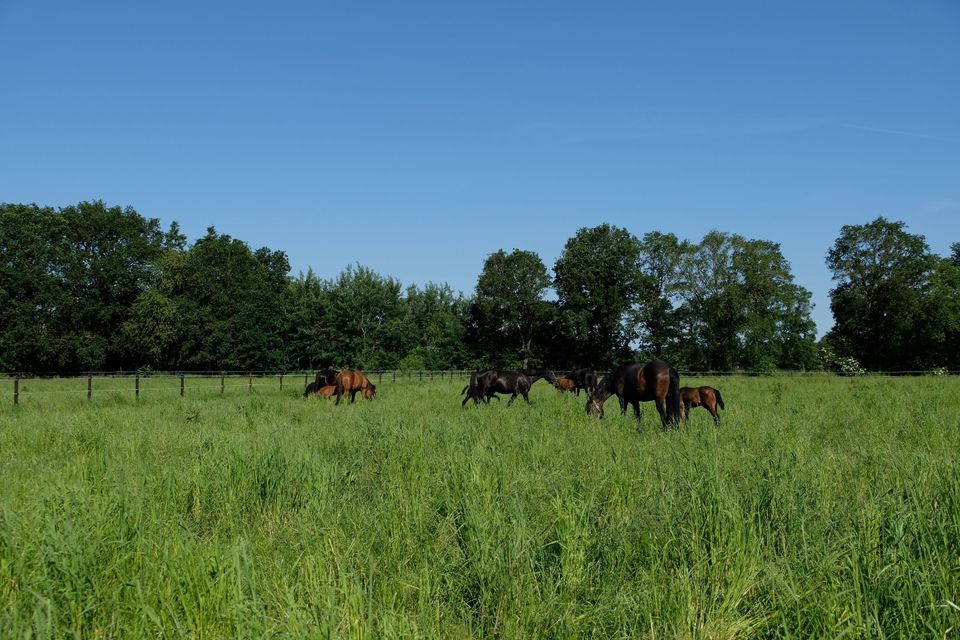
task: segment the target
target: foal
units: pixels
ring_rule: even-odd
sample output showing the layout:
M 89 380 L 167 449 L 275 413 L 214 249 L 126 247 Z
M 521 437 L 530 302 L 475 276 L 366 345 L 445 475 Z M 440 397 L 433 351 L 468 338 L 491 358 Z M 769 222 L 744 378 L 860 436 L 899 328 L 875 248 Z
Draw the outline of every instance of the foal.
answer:
M 680 389 L 681 407 L 681 418 L 685 422 L 688 413 L 691 408 L 702 406 L 710 413 L 713 418 L 715 425 L 720 425 L 720 418 L 716 408 L 726 409 L 721 394 L 719 390 L 709 386 L 702 386 L 693 388 L 685 387 Z

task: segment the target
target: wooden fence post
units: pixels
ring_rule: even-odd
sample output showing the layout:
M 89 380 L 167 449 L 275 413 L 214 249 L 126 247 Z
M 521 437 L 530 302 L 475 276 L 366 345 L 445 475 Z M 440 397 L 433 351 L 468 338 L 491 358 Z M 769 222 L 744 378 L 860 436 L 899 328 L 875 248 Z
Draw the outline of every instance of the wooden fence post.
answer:
M 16 406 L 19 402 L 19 378 L 18 376 L 14 378 L 14 403 Z
M 88 372 L 87 383 L 87 397 L 88 401 L 91 399 L 92 395 L 92 374 Z
M 222 373 L 221 372 L 220 379 L 220 392 L 222 396 L 224 394 L 225 378 L 224 374 Z
M 139 400 L 140 390 L 140 377 L 138 372 L 135 377 L 135 396 L 136 400 Z
M 382 384 L 382 371 L 378 371 L 378 384 Z
M 183 373 L 181 373 L 179 377 L 180 387 L 180 396 L 183 397 L 185 392 L 185 383 L 184 379 L 185 377 Z
M 283 389 L 283 373 L 279 374 L 279 386 L 281 392 Z
M 252 371 L 248 371 L 248 392 L 252 393 L 253 382 Z

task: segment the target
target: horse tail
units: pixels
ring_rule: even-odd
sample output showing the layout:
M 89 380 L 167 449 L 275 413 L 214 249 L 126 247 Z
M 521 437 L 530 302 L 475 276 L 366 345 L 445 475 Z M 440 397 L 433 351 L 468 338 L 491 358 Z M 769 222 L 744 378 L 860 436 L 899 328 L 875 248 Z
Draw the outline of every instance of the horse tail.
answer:
M 667 398 L 667 411 L 668 421 L 675 424 L 679 423 L 681 418 L 680 405 L 680 382 L 678 372 L 672 367 L 669 368 L 669 382 Z
M 715 395 L 716 395 L 717 403 L 720 409 L 725 410 L 725 406 L 722 397 L 721 393 L 719 389 L 714 389 Z
M 344 393 L 344 387 L 342 379 L 343 375 L 343 371 L 336 376 L 336 381 L 334 394 L 337 399 L 335 404 L 339 405 L 340 400 Z

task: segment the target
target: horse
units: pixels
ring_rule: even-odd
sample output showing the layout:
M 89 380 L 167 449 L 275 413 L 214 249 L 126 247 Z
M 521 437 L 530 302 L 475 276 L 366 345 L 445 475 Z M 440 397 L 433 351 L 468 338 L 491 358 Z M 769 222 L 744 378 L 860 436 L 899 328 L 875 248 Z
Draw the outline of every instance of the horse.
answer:
M 602 418 L 604 414 L 603 407 L 605 401 L 612 395 L 618 395 L 622 414 L 626 413 L 627 404 L 632 405 L 637 419 L 641 418 L 640 402 L 654 401 L 664 428 L 678 423 L 681 417 L 679 386 L 679 375 L 673 367 L 664 361 L 655 360 L 645 364 L 631 363 L 622 365 L 601 381 L 586 403 L 586 415 Z
M 364 373 L 358 370 L 343 370 L 336 375 L 336 379 L 335 392 L 337 399 L 335 404 L 339 406 L 342 396 L 349 393 L 350 397 L 350 402 L 353 403 L 357 392 L 361 392 L 362 397 L 366 399 L 372 399 L 376 391 L 375 386 L 371 384 Z
M 719 426 L 720 418 L 716 408 L 726 409 L 720 391 L 712 387 L 706 386 L 692 388 L 686 387 L 680 388 L 681 412 L 681 419 L 685 421 L 690 409 L 695 407 L 702 406 L 710 413 L 713 418 L 715 425 Z
M 550 369 L 537 369 L 535 370 L 511 371 L 500 371 L 491 376 L 486 374 L 482 384 L 486 398 L 496 397 L 496 393 L 512 394 L 507 406 L 511 405 L 518 395 L 521 395 L 528 404 L 530 403 L 528 395 L 530 389 L 535 382 L 541 379 L 545 379 L 551 384 L 556 384 L 556 377 Z
M 575 381 L 568 377 L 561 377 L 556 382 L 555 386 L 560 393 L 567 392 L 573 392 L 576 388 L 579 392 L 579 390 L 576 386 Z
M 316 394 L 328 400 L 336 393 L 336 385 L 326 385 L 317 390 Z
M 529 403 L 528 393 L 532 385 L 541 378 L 545 379 L 552 384 L 556 384 L 556 378 L 552 371 L 544 369 L 522 371 L 502 371 L 492 370 L 472 375 L 470 384 L 461 393 L 467 392 L 467 397 L 463 400 L 461 407 L 465 405 L 468 400 L 473 399 L 476 405 L 481 399 L 488 403 L 490 398 L 497 398 L 496 393 L 512 394 L 507 406 L 510 406 L 519 394 Z
M 592 394 L 595 390 L 597 386 L 597 374 L 593 369 L 587 368 L 582 368 L 574 370 L 570 373 L 569 378 L 573 380 L 575 392 L 578 397 L 581 389 L 585 390 L 588 394 Z
M 491 370 L 484 372 L 472 372 L 470 382 L 461 390 L 460 395 L 467 394 L 462 402 L 461 407 L 465 406 L 468 401 L 472 399 L 475 405 L 480 403 L 481 400 L 488 403 L 490 399 L 484 396 L 484 390 L 492 376 L 496 376 L 496 372 Z
M 324 370 L 318 371 L 313 382 L 307 385 L 304 394 L 304 398 L 312 393 L 316 393 L 323 387 L 337 384 L 336 383 L 336 377 L 338 372 L 329 368 L 328 370 Z

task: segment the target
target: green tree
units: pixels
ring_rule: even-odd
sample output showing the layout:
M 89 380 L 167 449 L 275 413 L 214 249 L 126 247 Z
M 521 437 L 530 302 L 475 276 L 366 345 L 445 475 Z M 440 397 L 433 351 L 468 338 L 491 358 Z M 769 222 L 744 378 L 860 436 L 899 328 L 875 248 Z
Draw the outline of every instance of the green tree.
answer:
M 502 367 L 526 367 L 531 359 L 542 355 L 542 344 L 536 344 L 536 340 L 543 335 L 549 316 L 549 304 L 543 299 L 551 281 L 545 265 L 535 252 L 514 249 L 510 253 L 500 250 L 488 256 L 478 280 L 471 310 L 471 316 L 476 342 L 485 362 L 490 365 Z
M 133 318 L 123 326 L 126 336 L 137 338 L 136 343 L 148 356 L 147 360 L 170 368 L 202 370 L 257 370 L 281 368 L 288 362 L 284 339 L 287 324 L 284 305 L 289 267 L 285 254 L 264 248 L 252 251 L 246 243 L 210 229 L 186 251 L 172 252 L 162 263 L 161 275 L 157 288 L 140 296 L 135 303 Z
M 677 314 L 681 321 L 682 331 L 677 358 L 685 367 L 695 369 L 730 370 L 740 368 L 755 370 L 771 370 L 775 368 L 806 368 L 816 363 L 816 352 L 809 292 L 794 283 L 790 267 L 776 243 L 747 239 L 738 235 L 711 231 L 685 255 L 682 268 L 684 281 L 680 287 L 684 302 Z
M 570 346 L 569 359 L 579 364 L 601 367 L 614 365 L 629 357 L 631 350 L 630 345 L 635 336 L 631 311 L 640 298 L 645 283 L 637 266 L 640 255 L 640 242 L 625 229 L 606 224 L 590 228 L 581 228 L 566 244 L 554 267 L 555 284 L 563 331 Z
M 916 336 L 915 323 L 934 260 L 923 237 L 906 232 L 904 222 L 893 222 L 879 217 L 866 225 L 843 225 L 840 235 L 828 253 L 826 262 L 837 285 L 831 292 L 831 309 L 836 323 L 830 334 L 830 341 L 839 354 L 854 357 L 869 370 L 903 370 L 913 367 L 917 356 L 911 342 Z
M 65 249 L 62 219 L 53 209 L 34 205 L 2 204 L 0 208 L 0 371 L 48 371 L 62 369 L 69 358 L 63 347 L 59 311 L 66 301 L 60 279 Z
M 638 266 L 642 280 L 642 287 L 638 297 L 635 320 L 638 327 L 640 351 L 660 358 L 678 338 L 680 330 L 676 307 L 680 300 L 679 294 L 683 284 L 682 270 L 683 258 L 690 249 L 689 242 L 679 240 L 674 234 L 649 232 L 640 240 Z
M 469 358 L 465 338 L 469 304 L 446 284 L 429 283 L 421 289 L 413 285 L 407 288 L 404 304 L 406 311 L 405 349 L 408 368 L 451 369 L 465 367 Z M 421 367 L 408 366 L 416 361 L 422 363 Z

